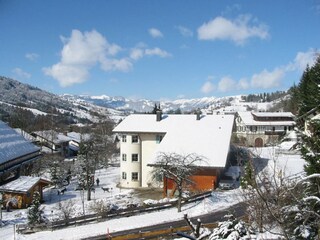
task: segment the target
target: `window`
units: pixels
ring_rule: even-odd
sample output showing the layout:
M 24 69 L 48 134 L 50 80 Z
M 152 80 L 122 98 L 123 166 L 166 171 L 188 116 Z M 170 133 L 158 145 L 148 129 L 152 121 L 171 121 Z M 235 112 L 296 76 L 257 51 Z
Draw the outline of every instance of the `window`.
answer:
M 132 143 L 138 143 L 138 135 L 133 135 L 132 138 Z
M 127 142 L 126 135 L 122 135 L 122 142 Z
M 127 161 L 127 155 L 126 154 L 122 154 L 122 161 Z
M 161 135 L 156 135 L 156 142 L 157 144 L 161 143 L 161 142 L 163 138 L 163 136 Z
M 126 172 L 122 172 L 122 179 L 125 179 L 123 180 L 127 179 L 127 175 Z
M 132 181 L 138 181 L 138 172 L 132 172 Z
M 132 154 L 132 161 L 136 161 L 137 163 L 138 159 L 138 154 Z

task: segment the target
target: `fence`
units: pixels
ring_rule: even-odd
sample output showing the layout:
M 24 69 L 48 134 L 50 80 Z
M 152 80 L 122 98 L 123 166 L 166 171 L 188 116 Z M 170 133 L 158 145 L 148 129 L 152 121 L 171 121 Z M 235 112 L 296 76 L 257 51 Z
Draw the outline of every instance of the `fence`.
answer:
M 107 212 L 99 214 L 91 214 L 62 220 L 52 221 L 31 226 L 27 224 L 16 224 L 16 231 L 19 233 L 27 233 L 39 231 L 49 230 L 53 231 L 54 230 L 59 229 L 70 226 L 77 226 L 96 221 L 103 221 L 109 219 L 120 217 L 126 217 L 136 215 L 142 213 L 156 211 L 168 208 L 174 207 L 177 203 L 176 199 L 175 201 L 169 201 L 171 202 L 159 203 L 145 206 L 137 207 L 127 208 L 111 211 L 113 212 Z M 211 196 L 211 191 L 209 191 L 186 198 L 182 200 L 182 204 L 185 204 L 195 202 Z

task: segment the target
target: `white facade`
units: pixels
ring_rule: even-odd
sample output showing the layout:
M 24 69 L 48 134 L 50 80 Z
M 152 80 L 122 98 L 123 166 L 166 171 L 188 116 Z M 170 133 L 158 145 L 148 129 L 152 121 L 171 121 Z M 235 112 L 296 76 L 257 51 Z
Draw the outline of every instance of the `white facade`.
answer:
M 198 165 L 209 167 L 224 168 L 226 163 L 230 142 L 234 118 L 232 115 L 205 115 L 198 119 L 195 115 L 164 115 L 157 121 L 156 116 L 149 114 L 133 114 L 124 119 L 113 131 L 119 134 L 120 138 L 120 183 L 121 187 L 131 188 L 148 187 L 152 186 L 155 182 L 152 177 L 152 167 L 147 166 L 156 162 L 158 154 L 164 152 L 168 153 L 172 152 L 183 155 L 193 153 L 201 156 L 204 160 Z
M 152 167 L 147 166 L 148 161 L 142 161 L 142 159 L 150 159 L 154 153 L 156 148 L 159 143 L 159 136 L 163 136 L 165 134 L 147 133 L 141 133 L 137 134 L 124 134 L 121 136 L 120 151 L 120 159 L 121 163 L 120 166 L 121 176 L 120 185 L 123 187 L 132 188 L 143 187 L 147 187 L 151 185 L 152 179 L 151 170 L 152 172 Z M 138 142 L 135 140 L 138 139 Z

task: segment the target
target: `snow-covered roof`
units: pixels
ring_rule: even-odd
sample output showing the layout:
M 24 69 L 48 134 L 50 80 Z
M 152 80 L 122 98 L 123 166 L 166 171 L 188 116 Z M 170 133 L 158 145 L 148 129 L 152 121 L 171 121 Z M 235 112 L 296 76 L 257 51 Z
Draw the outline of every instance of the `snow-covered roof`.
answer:
M 263 113 L 257 112 L 251 113 L 253 112 L 238 112 L 238 114 L 244 123 L 245 125 L 250 126 L 291 126 L 295 124 L 296 123 L 292 120 L 293 121 L 258 121 L 254 120 L 253 114 L 259 117 L 293 117 L 292 113 L 277 113 L 279 112 L 273 113 L 269 113 L 265 112 Z
M 0 164 L 4 163 L 19 157 L 32 153 L 39 151 L 40 149 L 41 148 L 37 147 L 18 133 L 13 129 L 8 126 L 8 125 L 1 121 L 0 122 Z
M 0 187 L 0 191 L 15 192 L 25 193 L 28 191 L 36 184 L 41 180 L 44 181 L 49 184 L 50 182 L 50 181 L 43 179 L 39 177 L 24 176 L 20 176 L 19 178 L 1 186 Z
M 43 131 L 37 131 L 33 133 L 37 135 L 39 135 L 38 136 L 51 142 L 53 139 L 53 143 L 58 144 L 60 143 L 72 141 L 72 140 L 77 142 L 80 143 L 81 141 L 81 139 L 86 140 L 87 140 L 91 137 L 90 136 L 89 134 L 82 134 L 75 132 L 59 133 L 55 131 L 47 130 Z
M 64 135 L 65 134 L 57 133 L 56 131 L 50 130 L 47 130 L 43 131 L 36 131 L 33 133 L 40 137 L 56 144 L 57 144 L 70 141 L 71 140 L 73 140 L 69 137 Z
M 252 112 L 252 114 L 258 117 L 287 117 L 292 118 L 295 116 L 290 112 Z
M 158 145 L 154 154 L 148 163 L 150 164 L 155 163 L 157 155 L 162 152 L 173 153 L 184 155 L 193 153 L 202 156 L 204 161 L 198 165 L 202 166 L 217 167 L 225 167 L 232 131 L 234 119 L 234 115 L 202 115 L 200 120 L 196 120 L 196 115 L 163 115 L 162 120 L 160 121 L 156 121 L 156 115 L 140 114 L 133 114 L 124 119 L 114 130 L 114 132 L 123 133 L 165 133 L 163 140 Z
M 34 137 L 28 133 L 23 130 L 19 128 L 15 128 L 14 130 L 21 135 L 27 140 L 31 141 L 35 141 L 35 137 Z
M 83 134 L 76 132 L 69 132 L 68 131 L 67 136 L 70 138 L 75 141 L 79 143 L 82 141 L 80 140 L 85 140 L 85 141 L 90 139 L 90 134 Z

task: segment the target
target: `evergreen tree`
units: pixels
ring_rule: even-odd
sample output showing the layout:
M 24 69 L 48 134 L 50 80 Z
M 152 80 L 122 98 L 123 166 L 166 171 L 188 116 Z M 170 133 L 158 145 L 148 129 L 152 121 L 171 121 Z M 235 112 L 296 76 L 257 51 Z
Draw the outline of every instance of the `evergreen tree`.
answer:
M 311 67 L 308 66 L 304 72 L 301 79 L 297 90 L 295 94 L 295 101 L 298 101 L 299 105 L 299 116 L 300 116 L 306 113 L 310 110 L 320 105 L 320 93 L 319 89 L 320 81 L 320 56 L 319 56 L 316 61 L 314 65 Z
M 210 235 L 209 240 L 231 239 L 233 240 L 244 239 L 249 239 L 250 237 L 249 233 L 245 224 L 242 220 L 239 220 L 235 218 L 232 214 L 224 216 L 226 219 L 226 221 L 220 222 L 218 223 L 218 227 L 214 229 L 213 230 L 212 234 Z
M 30 207 L 28 209 L 28 214 L 27 216 L 28 220 L 28 224 L 33 225 L 41 222 L 41 215 L 42 211 L 40 209 L 40 193 L 36 191 L 35 193 L 34 191 L 32 203 Z
M 60 175 L 59 172 L 59 166 L 57 162 L 55 161 L 54 161 L 50 168 L 50 170 L 51 180 L 54 184 L 56 188 L 58 184 L 59 186 L 60 181 L 59 176 Z
M 307 121 L 308 129 L 305 129 L 305 124 L 303 121 L 299 122 L 300 133 L 303 133 L 301 151 L 302 157 L 306 162 L 304 169 L 306 173 L 309 177 L 308 182 L 305 186 L 305 192 L 306 196 L 302 199 L 301 209 L 304 214 L 300 214 L 300 222 L 295 219 L 297 227 L 294 232 L 298 238 L 304 230 L 303 229 L 308 228 L 308 231 L 314 236 L 319 235 L 320 225 L 320 205 L 319 201 L 320 197 L 320 178 L 314 175 L 320 173 L 320 119 L 305 119 L 305 114 L 314 109 L 319 108 L 320 104 L 320 57 L 319 55 L 315 63 L 312 67 L 307 67 L 295 92 L 295 100 L 298 101 L 298 113 L 302 120 Z

